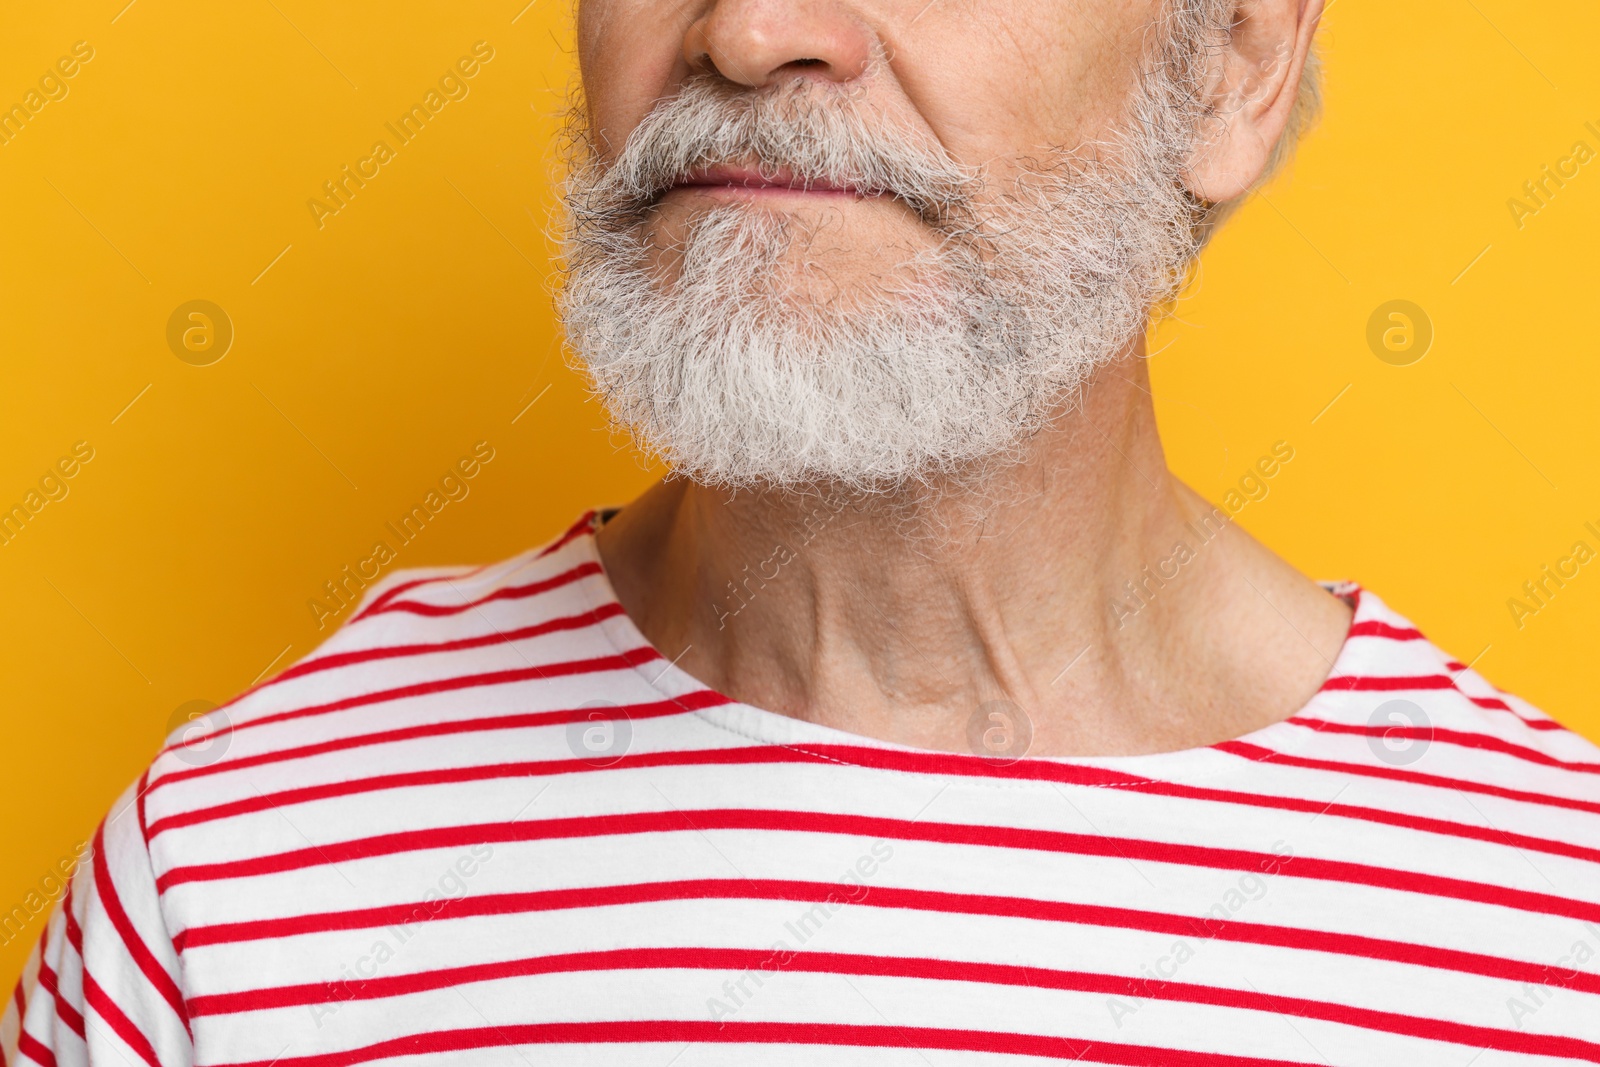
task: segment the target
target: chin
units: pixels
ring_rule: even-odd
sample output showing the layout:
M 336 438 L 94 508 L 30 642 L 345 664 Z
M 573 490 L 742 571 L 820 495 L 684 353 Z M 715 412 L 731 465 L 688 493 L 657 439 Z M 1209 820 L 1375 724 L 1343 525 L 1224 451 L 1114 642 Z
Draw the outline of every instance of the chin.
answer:
M 727 306 L 793 312 L 867 309 L 901 301 L 907 292 L 928 286 L 939 273 L 929 267 L 940 241 L 927 227 L 898 213 L 888 217 L 867 211 L 872 205 L 846 201 L 840 204 L 722 203 L 712 211 L 665 210 L 645 227 L 640 244 L 646 272 L 663 293 L 689 286 L 702 290 L 711 276 L 720 275 Z M 702 242 L 708 223 L 721 231 L 721 241 Z

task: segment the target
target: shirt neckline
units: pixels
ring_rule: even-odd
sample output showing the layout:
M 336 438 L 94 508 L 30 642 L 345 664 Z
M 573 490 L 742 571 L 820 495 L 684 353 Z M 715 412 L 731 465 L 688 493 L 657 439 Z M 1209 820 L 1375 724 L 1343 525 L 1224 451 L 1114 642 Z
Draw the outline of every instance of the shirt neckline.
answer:
M 661 653 L 623 610 L 598 549 L 595 533 L 611 512 L 594 511 L 578 523 L 584 530 L 572 547 L 596 568 L 590 581 L 583 583 L 592 608 L 610 609 L 612 613 L 601 625 L 602 632 L 619 653 L 648 647 L 659 657 L 631 668 L 669 701 L 692 695 L 715 697 L 719 703 L 691 711 L 708 724 L 756 743 L 801 749 L 811 746 L 870 748 L 948 760 L 969 760 L 992 767 L 1005 766 L 986 756 L 911 746 L 833 728 L 739 701 L 708 686 Z M 1256 761 L 1223 752 L 1221 746 L 1238 744 L 1264 749 L 1276 754 L 1293 755 L 1314 741 L 1317 732 L 1294 723 L 1303 718 L 1339 721 L 1345 718 L 1351 693 L 1329 686 L 1336 678 L 1364 674 L 1362 643 L 1352 639 L 1358 625 L 1376 617 L 1383 608 L 1377 598 L 1354 581 L 1323 581 L 1318 584 L 1353 607 L 1351 623 L 1330 670 L 1319 689 L 1289 716 L 1247 733 L 1203 746 L 1127 756 L 1025 756 L 1014 762 L 1096 768 L 1143 777 L 1209 778 L 1251 769 Z M 1031 784 L 1024 775 L 1005 775 L 1004 780 L 1017 785 Z

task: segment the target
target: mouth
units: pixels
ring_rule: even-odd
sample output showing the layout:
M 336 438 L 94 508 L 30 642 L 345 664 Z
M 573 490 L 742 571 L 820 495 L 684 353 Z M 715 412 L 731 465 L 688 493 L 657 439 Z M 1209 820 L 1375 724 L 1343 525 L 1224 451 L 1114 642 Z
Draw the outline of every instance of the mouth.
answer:
M 765 199 L 779 197 L 844 200 L 862 200 L 875 198 L 884 194 L 845 183 L 836 183 L 799 177 L 786 168 L 770 169 L 740 165 L 718 165 L 695 169 L 667 190 L 664 195 L 681 192 L 728 200 Z

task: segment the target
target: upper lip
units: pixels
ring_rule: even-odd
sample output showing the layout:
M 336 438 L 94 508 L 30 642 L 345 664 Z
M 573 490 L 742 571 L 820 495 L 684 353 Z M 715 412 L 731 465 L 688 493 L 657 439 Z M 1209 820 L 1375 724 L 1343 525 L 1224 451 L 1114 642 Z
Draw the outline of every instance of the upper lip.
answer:
M 721 164 L 696 168 L 675 183 L 674 188 L 695 187 L 733 186 L 753 188 L 785 188 L 800 191 L 862 193 L 856 186 L 824 180 L 811 180 L 798 176 L 789 168 L 764 168 L 754 165 Z

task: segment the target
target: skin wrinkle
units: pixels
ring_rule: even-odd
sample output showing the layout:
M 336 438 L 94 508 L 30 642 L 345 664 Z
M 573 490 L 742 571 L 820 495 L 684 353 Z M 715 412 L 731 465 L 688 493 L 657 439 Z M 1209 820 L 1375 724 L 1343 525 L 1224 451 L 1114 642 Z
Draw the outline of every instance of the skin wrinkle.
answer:
M 968 719 L 988 699 L 1022 703 L 1034 723 L 1035 754 L 1122 754 L 1184 747 L 1234 736 L 1292 713 L 1326 676 L 1326 663 L 1300 640 L 1334 652 L 1349 612 L 1230 523 L 1126 629 L 1106 611 L 1124 581 L 1165 555 L 1205 504 L 1167 472 L 1154 418 L 1141 328 L 1150 303 L 1166 303 L 1205 232 L 1198 195 L 1238 184 L 1280 130 L 1301 59 L 1285 66 L 1277 91 L 1219 116 L 1209 152 L 1197 131 L 1239 60 L 1210 27 L 1228 6 L 1214 0 L 947 0 L 920 18 L 902 0 L 688 0 L 677 17 L 640 0 L 582 0 L 580 35 L 588 120 L 606 131 L 573 186 L 565 316 L 574 347 L 617 417 L 658 441 L 682 472 L 625 509 L 600 532 L 600 551 L 625 610 L 662 654 L 705 683 L 756 706 L 901 743 L 965 751 Z M 663 191 L 695 162 L 791 163 L 802 174 L 893 189 L 903 202 Z M 721 600 L 782 542 L 796 557 L 729 618 Z M 745 85 L 722 84 L 693 65 L 703 37 Z M 1296 0 L 1259 0 L 1285 26 L 1308 47 Z M 740 133 L 734 116 L 783 97 L 788 80 L 805 88 Z M 846 503 L 813 539 L 804 521 L 832 495 Z M 869 52 L 875 65 L 841 89 L 829 79 Z M 1261 34 L 1235 34 L 1236 44 L 1260 52 Z

